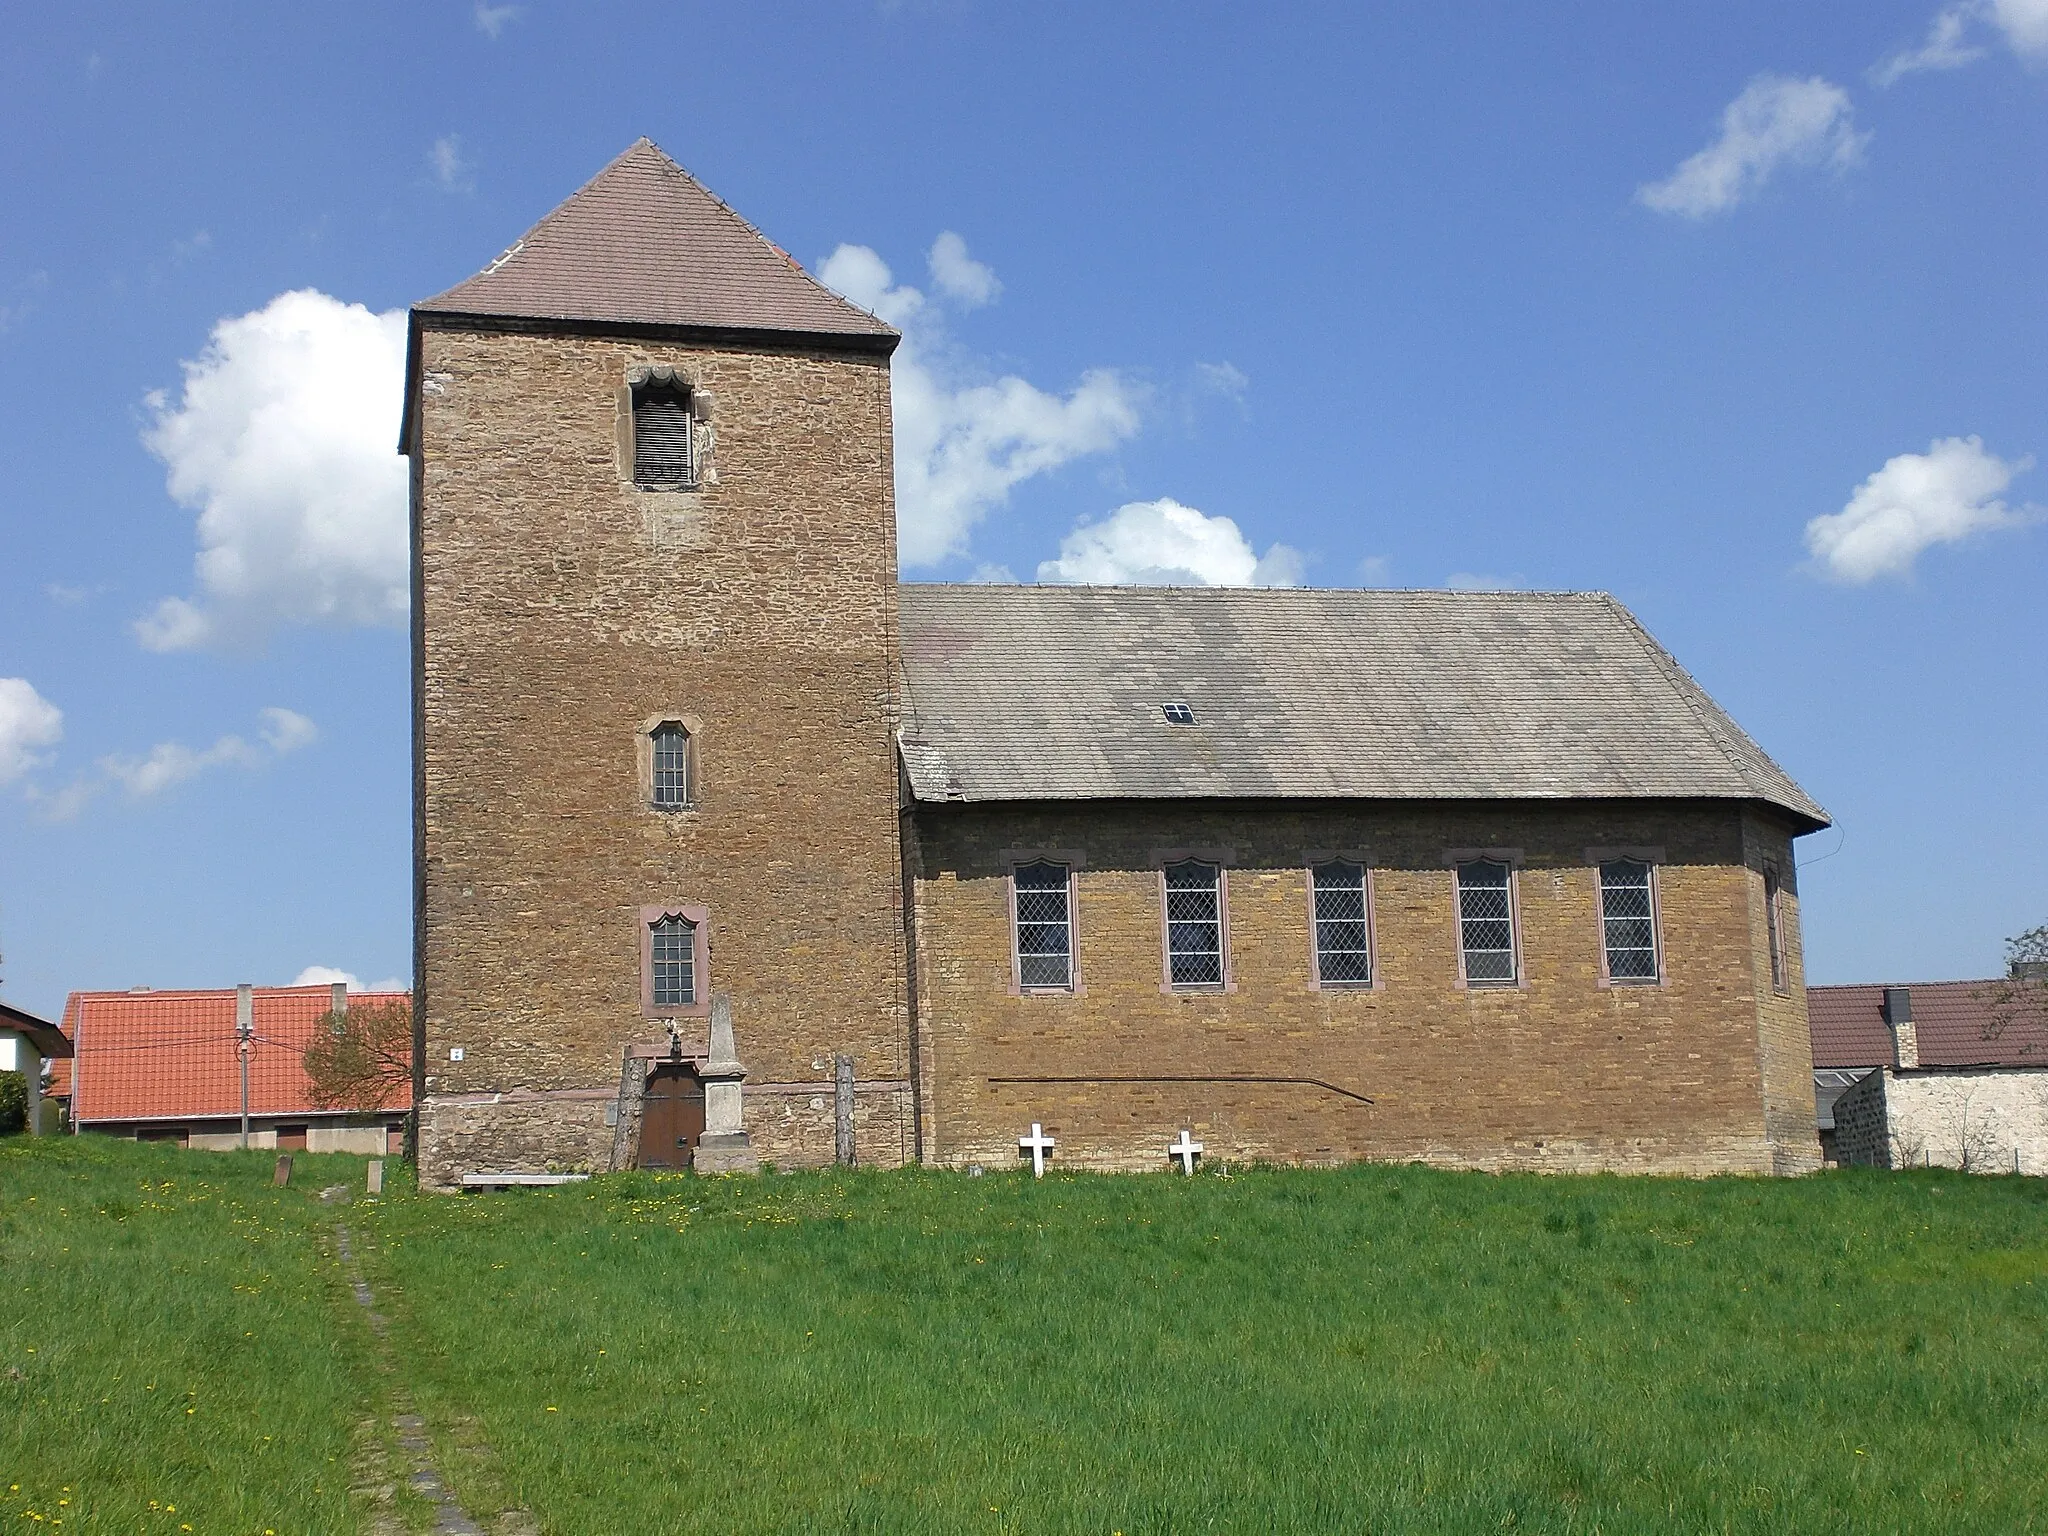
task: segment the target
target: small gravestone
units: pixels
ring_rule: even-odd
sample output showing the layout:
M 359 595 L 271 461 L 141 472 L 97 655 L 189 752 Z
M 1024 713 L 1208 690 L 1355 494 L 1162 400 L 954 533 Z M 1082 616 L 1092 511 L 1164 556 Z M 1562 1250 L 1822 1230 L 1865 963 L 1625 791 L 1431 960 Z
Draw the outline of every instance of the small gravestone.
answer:
M 276 1160 L 273 1179 L 275 1188 L 288 1186 L 292 1174 L 293 1158 L 289 1155 L 280 1155 Z
M 366 1183 L 367 1193 L 372 1199 L 381 1196 L 383 1185 L 384 1165 L 382 1159 L 370 1159 L 367 1164 Z

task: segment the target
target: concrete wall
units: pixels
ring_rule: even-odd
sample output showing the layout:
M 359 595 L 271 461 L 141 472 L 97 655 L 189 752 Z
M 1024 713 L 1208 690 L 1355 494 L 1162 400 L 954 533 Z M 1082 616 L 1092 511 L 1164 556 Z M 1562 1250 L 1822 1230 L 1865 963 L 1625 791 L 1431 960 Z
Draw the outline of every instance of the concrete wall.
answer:
M 396 1155 L 399 1149 L 398 1127 L 381 1120 L 357 1119 L 354 1123 L 309 1121 L 306 1117 L 295 1117 L 284 1123 L 307 1126 L 306 1152 L 344 1152 L 377 1156 Z M 204 1121 L 193 1124 L 160 1123 L 88 1125 L 87 1133 L 146 1138 L 168 1129 L 181 1144 L 191 1150 L 234 1151 L 242 1146 L 239 1122 Z M 251 1149 L 275 1151 L 278 1146 L 278 1121 L 252 1120 L 248 1144 Z
M 2048 1066 L 2037 1068 L 1931 1069 L 1907 1071 L 1886 1068 L 1872 1073 L 1837 1099 L 1835 1145 L 1842 1162 L 1891 1167 L 1940 1166 L 1987 1173 L 2048 1174 Z
M 1215 805 L 1171 804 L 921 808 L 916 818 L 918 990 L 926 1155 L 943 1164 L 1015 1164 L 1017 1138 L 1036 1120 L 1060 1140 L 1055 1162 L 1069 1166 L 1165 1170 L 1167 1142 L 1185 1125 L 1212 1157 L 1323 1162 L 1380 1157 L 1489 1168 L 1791 1173 L 1819 1164 L 1788 833 L 1735 806 L 1692 803 Z M 1226 848 L 1232 991 L 1172 994 L 1162 989 L 1158 849 Z M 1071 994 L 1014 993 L 1005 853 L 1071 849 L 1080 859 L 1076 907 L 1079 990 Z M 1450 849 L 1517 848 L 1523 984 L 1499 989 L 1460 986 Z M 1362 850 L 1372 868 L 1378 986 L 1370 991 L 1317 990 L 1312 980 L 1308 851 Z M 1657 986 L 1603 985 L 1594 848 L 1662 847 L 1658 881 L 1664 980 Z M 1764 857 L 1786 873 L 1787 988 L 1773 992 L 1761 912 Z M 1367 1105 L 1315 1084 L 1230 1082 L 1247 1077 L 1315 1079 L 1372 1099 Z
M 865 1084 L 909 1078 L 894 752 L 896 595 L 888 364 L 878 357 L 657 345 L 635 341 L 430 330 L 423 336 L 415 468 L 418 967 L 423 988 L 422 1182 L 448 1188 L 464 1171 L 603 1166 L 614 1155 L 603 1107 L 616 1100 L 625 1046 L 665 1042 L 664 1026 L 642 1017 L 639 936 L 642 906 L 698 904 L 709 911 L 708 991 L 731 993 L 738 1048 L 754 1087 L 829 1095 L 833 1054 L 850 1052 Z M 716 402 L 699 446 L 710 471 L 697 492 L 639 491 L 620 448 L 620 396 L 632 370 L 670 366 Z M 685 813 L 653 810 L 645 782 L 644 729 L 662 717 L 691 722 L 697 755 L 697 804 Z M 831 1126 L 779 1104 L 762 1121 L 759 1156 L 790 1165 L 831 1161 Z M 708 1030 L 702 1017 L 683 1019 L 687 1047 L 702 1055 Z

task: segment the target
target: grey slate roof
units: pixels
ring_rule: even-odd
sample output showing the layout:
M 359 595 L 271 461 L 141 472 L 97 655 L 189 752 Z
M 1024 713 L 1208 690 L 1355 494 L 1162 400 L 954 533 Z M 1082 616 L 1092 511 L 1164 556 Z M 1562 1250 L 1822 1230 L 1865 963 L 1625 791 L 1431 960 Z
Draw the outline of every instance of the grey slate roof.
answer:
M 642 137 L 479 274 L 416 307 L 415 313 L 799 334 L 887 352 L 898 338 L 893 329 L 824 286 L 648 140 Z
M 900 590 L 906 697 L 900 747 L 913 794 L 920 802 L 1210 797 L 1349 798 L 1725 798 L 1760 801 L 1788 810 L 1805 831 L 1830 819 L 1708 696 L 1622 605 L 1606 594 L 905 584 Z M 1195 726 L 1169 725 L 1160 706 L 1174 700 L 1193 706 Z

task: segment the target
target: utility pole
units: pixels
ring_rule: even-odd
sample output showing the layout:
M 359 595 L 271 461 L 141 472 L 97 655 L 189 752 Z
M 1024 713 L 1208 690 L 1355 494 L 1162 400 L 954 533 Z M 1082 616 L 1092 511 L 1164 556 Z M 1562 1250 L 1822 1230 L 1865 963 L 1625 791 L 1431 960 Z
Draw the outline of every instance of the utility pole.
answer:
M 240 1120 L 240 1144 L 242 1151 L 249 1148 L 249 1065 L 253 1047 L 253 984 L 244 983 L 237 986 L 236 1009 L 237 1050 L 240 1067 L 241 1115 Z

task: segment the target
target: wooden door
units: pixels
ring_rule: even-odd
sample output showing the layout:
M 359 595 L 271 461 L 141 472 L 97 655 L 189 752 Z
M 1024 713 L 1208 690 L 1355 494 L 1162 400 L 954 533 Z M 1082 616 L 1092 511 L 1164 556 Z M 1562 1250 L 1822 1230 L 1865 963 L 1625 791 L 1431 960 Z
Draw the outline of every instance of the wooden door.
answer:
M 686 1065 L 663 1064 L 650 1069 L 645 1089 L 638 1166 L 648 1169 L 679 1170 L 690 1167 L 696 1145 L 704 1130 L 704 1087 L 694 1070 Z
M 277 1127 L 276 1136 L 276 1148 L 282 1152 L 307 1150 L 308 1126 L 304 1124 L 282 1124 Z

